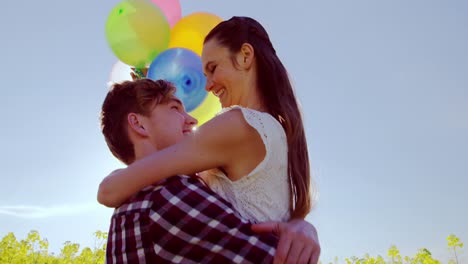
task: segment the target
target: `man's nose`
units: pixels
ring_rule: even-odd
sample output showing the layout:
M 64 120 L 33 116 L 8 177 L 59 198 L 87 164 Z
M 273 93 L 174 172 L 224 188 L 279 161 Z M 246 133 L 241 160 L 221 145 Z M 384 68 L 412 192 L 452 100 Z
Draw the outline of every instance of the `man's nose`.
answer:
M 186 113 L 186 123 L 192 126 L 196 126 L 198 124 L 198 120 L 192 116 L 190 114 Z

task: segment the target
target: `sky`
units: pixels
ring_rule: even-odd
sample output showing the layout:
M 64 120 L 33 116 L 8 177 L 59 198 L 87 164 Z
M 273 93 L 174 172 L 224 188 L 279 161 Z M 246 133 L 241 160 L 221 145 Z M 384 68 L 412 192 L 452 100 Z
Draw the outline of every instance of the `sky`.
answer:
M 183 16 L 198 11 L 210 12 L 226 19 L 235 15 L 250 16 L 261 22 L 269 33 L 278 54 L 287 68 L 302 106 L 317 200 L 313 212 L 306 218 L 318 228 L 322 251 L 321 260 L 326 264 L 334 259 L 368 254 L 386 256 L 389 246 L 396 245 L 403 255 L 413 256 L 419 248 L 428 248 L 435 257 L 446 263 L 450 256 L 445 237 L 454 233 L 464 242 L 468 242 L 468 32 L 468 2 L 460 0 L 379 0 L 329 1 L 295 0 L 287 1 L 251 0 L 180 0 Z M 0 21 L 0 52 L 2 60 L 0 64 L 2 128 L 0 132 L 0 166 L 2 170 L 0 188 L 0 238 L 12 231 L 21 240 L 31 230 L 36 230 L 49 241 L 51 249 L 57 252 L 65 241 L 76 242 L 83 246 L 93 246 L 93 233 L 98 230 L 107 231 L 112 210 L 97 204 L 96 197 L 98 183 L 111 171 L 122 166 L 109 152 L 100 131 L 98 115 L 107 90 L 108 77 L 112 66 L 117 60 L 107 44 L 104 28 L 108 14 L 119 1 L 61 1 L 57 0 L 31 1 L 4 1 Z M 466 248 L 460 255 L 462 260 L 468 260 Z

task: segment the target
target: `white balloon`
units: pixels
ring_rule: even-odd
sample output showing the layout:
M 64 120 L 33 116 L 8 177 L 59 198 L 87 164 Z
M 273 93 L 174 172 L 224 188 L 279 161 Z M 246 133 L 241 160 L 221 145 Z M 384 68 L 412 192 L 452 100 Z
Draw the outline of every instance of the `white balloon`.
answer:
M 121 83 L 128 80 L 132 80 L 131 73 L 132 71 L 130 66 L 120 61 L 118 61 L 112 66 L 111 71 L 109 76 L 109 80 L 107 84 L 108 88 L 110 88 L 113 84 L 117 83 Z

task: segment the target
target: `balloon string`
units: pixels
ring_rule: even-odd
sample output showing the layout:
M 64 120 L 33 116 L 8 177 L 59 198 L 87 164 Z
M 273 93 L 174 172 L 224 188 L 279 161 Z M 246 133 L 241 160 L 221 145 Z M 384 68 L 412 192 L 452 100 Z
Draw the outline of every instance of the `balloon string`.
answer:
M 137 78 L 138 79 L 143 79 L 147 77 L 143 74 L 143 72 L 141 68 L 140 68 L 135 68 L 135 70 L 134 71 Z

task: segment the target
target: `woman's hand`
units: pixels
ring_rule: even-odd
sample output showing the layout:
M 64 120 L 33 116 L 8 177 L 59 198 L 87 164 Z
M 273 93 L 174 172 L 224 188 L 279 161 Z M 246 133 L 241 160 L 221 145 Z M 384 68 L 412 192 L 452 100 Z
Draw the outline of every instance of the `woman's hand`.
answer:
M 279 240 L 273 264 L 284 263 L 300 263 L 317 264 L 320 256 L 320 246 L 316 229 L 313 225 L 304 220 L 299 220 L 295 219 L 285 223 L 281 222 L 268 222 L 252 225 L 252 230 L 259 233 L 263 233 L 268 232 L 273 233 L 279 236 Z
M 97 199 L 99 203 L 111 208 L 115 208 L 119 206 L 121 205 L 117 203 L 114 200 L 110 199 L 111 197 L 107 191 L 109 183 L 108 183 L 110 178 L 113 177 L 120 172 L 121 172 L 125 169 L 123 168 L 121 169 L 117 169 L 112 172 L 102 180 L 101 184 L 100 182 L 97 198 Z

